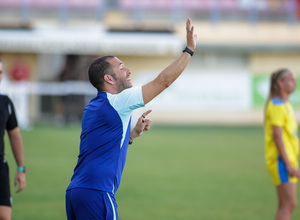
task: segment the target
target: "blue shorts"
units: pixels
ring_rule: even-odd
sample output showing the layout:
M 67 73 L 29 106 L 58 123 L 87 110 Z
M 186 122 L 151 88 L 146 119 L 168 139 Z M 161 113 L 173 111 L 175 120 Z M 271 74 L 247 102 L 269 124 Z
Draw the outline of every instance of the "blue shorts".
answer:
M 294 176 L 290 176 L 282 159 L 278 156 L 277 159 L 272 161 L 267 164 L 268 169 L 272 179 L 275 186 L 278 186 L 285 183 L 297 183 L 298 179 L 298 178 Z M 293 166 L 297 168 L 297 166 L 290 161 Z
M 118 220 L 117 206 L 114 195 L 110 193 L 101 191 L 82 188 L 74 188 L 66 191 L 66 204 L 67 220 L 85 220 L 87 219 L 92 220 Z

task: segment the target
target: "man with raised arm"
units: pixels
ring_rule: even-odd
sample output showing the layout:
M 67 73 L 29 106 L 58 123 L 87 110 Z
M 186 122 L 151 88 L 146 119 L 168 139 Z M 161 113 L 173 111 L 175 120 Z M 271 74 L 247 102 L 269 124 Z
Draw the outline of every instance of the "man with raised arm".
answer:
M 131 115 L 133 110 L 144 106 L 158 95 L 175 81 L 181 74 L 187 65 L 196 47 L 196 36 L 190 17 L 186 22 L 186 32 L 187 46 L 176 60 L 162 71 L 155 79 L 142 86 L 133 87 L 130 77 L 131 71 L 124 64 L 121 60 L 114 56 L 106 56 L 98 58 L 90 65 L 88 72 L 91 84 L 98 90 L 98 94 L 87 106 L 84 111 L 82 121 L 82 128 L 79 157 L 71 181 L 66 192 L 66 207 L 68 220 L 87 220 L 85 219 L 118 220 L 118 215 L 115 194 L 120 184 L 122 174 L 126 159 L 128 145 L 132 143 L 135 138 L 139 136 L 145 131 L 149 130 L 151 121 L 145 117 L 152 111 L 150 110 L 146 111 L 138 120 L 136 126 L 130 131 Z

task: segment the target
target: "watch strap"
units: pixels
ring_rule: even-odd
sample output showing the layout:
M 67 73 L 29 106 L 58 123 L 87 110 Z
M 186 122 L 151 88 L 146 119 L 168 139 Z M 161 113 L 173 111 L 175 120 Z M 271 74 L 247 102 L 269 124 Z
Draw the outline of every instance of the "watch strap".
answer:
M 25 174 L 26 170 L 26 167 L 25 166 L 21 166 L 17 168 L 17 171 L 20 172 L 24 172 Z
M 185 49 L 181 52 L 186 52 L 189 53 L 192 57 L 194 53 L 195 52 L 187 47 L 185 47 Z

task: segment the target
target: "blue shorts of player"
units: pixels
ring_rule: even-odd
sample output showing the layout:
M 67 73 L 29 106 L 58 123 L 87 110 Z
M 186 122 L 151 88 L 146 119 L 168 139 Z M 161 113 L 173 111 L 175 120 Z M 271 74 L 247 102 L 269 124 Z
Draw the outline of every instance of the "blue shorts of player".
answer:
M 70 220 L 118 220 L 117 206 L 114 195 L 110 193 L 101 191 L 82 188 L 74 188 L 66 191 L 66 201 L 67 219 Z
M 272 179 L 275 186 L 278 186 L 285 183 L 297 183 L 298 179 L 297 177 L 289 175 L 289 174 L 285 165 L 282 159 L 278 156 L 277 159 L 267 165 L 268 169 Z M 295 164 L 291 164 L 294 165 L 296 168 Z

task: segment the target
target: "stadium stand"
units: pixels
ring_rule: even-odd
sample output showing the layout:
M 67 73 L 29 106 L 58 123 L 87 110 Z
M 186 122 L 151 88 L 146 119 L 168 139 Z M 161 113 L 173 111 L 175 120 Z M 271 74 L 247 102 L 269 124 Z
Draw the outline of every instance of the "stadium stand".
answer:
M 265 76 L 274 68 L 274 64 L 281 63 L 300 73 L 299 61 L 300 57 L 299 0 L 181 0 L 17 0 L 0 0 L 0 54 L 6 64 L 9 83 L 3 83 L 19 105 L 24 126 L 47 119 L 54 121 L 51 117 L 57 116 L 53 109 L 59 109 L 59 114 L 63 116 L 61 100 L 67 100 L 69 96 L 80 96 L 80 109 L 85 105 L 85 100 L 94 92 L 86 89 L 87 83 L 84 75 L 72 80 L 59 81 L 58 76 L 64 63 L 70 55 L 77 55 L 81 63 L 79 68 L 83 74 L 87 64 L 93 57 L 106 54 L 114 54 L 124 61 L 134 74 L 133 78 L 143 80 L 172 61 L 180 52 L 184 46 L 184 24 L 186 17 L 191 17 L 196 25 L 199 36 L 197 50 L 186 72 L 189 77 L 196 73 L 200 73 L 197 79 L 201 80 L 203 76 L 212 74 L 210 80 L 218 78 L 220 73 L 227 74 L 224 80 L 235 79 L 237 74 L 243 81 L 246 89 L 239 87 L 236 93 L 219 86 L 218 94 L 211 88 L 190 91 L 196 93 L 199 102 L 191 104 L 198 110 L 193 112 L 178 106 L 174 106 L 182 111 L 189 111 L 187 115 L 177 111 L 167 114 L 165 109 L 160 109 L 160 105 L 155 106 L 156 110 L 153 114 L 153 119 L 165 123 L 174 123 L 173 119 L 178 118 L 177 123 L 211 123 L 215 121 L 227 123 L 260 123 L 265 87 Z M 29 82 L 14 82 L 12 69 L 21 53 L 30 69 Z M 240 97 L 241 105 L 217 115 L 211 111 L 220 102 L 232 106 L 233 94 L 239 94 L 238 90 L 246 93 L 246 97 Z M 256 81 L 258 100 L 253 100 L 254 94 L 249 85 Z M 82 85 L 82 89 L 76 89 L 71 85 Z M 198 85 L 187 88 L 181 88 L 183 92 Z M 182 119 L 176 116 L 185 115 Z M 207 105 L 201 105 L 202 100 Z
M 261 20 L 266 20 L 270 21 L 279 20 L 283 20 L 294 23 L 297 18 L 297 13 L 299 13 L 299 0 L 289 0 L 285 1 L 273 0 L 257 0 L 253 1 L 245 0 L 191 0 L 187 1 L 181 0 L 116 0 L 112 1 L 104 0 L 68 0 L 64 1 L 58 0 L 0 0 L 0 17 L 4 18 L 6 16 L 16 19 L 29 21 L 35 19 L 46 17 L 61 19 L 69 19 L 81 17 L 82 18 L 97 19 L 105 17 L 105 14 L 115 11 L 119 13 L 124 13 L 124 17 L 129 21 L 133 19 L 134 22 L 142 22 L 150 18 L 154 20 L 156 18 L 170 22 L 176 22 L 189 14 L 196 18 L 209 20 L 213 22 L 223 20 L 242 20 L 254 22 Z

